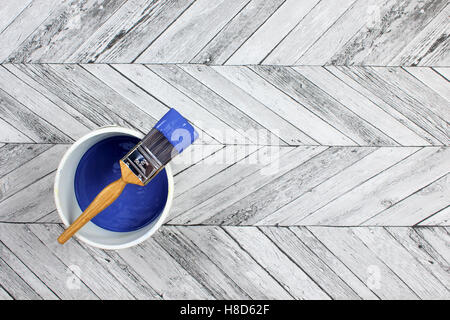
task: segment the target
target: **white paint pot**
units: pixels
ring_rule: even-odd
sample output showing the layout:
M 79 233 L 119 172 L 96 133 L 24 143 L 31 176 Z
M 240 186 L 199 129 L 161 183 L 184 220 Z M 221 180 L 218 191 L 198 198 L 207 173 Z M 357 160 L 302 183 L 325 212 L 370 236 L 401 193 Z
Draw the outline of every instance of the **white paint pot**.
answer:
M 74 183 L 75 175 L 79 163 L 84 154 L 96 143 L 108 138 L 115 136 L 122 136 L 126 135 L 142 139 L 143 135 L 139 132 L 135 130 L 116 126 L 109 126 L 100 128 L 89 133 L 78 140 L 72 145 L 64 155 L 58 167 L 54 185 L 54 197 L 58 214 L 67 228 L 82 212 L 76 199 Z M 168 185 L 167 201 L 162 212 L 157 218 L 147 225 L 138 230 L 127 232 L 116 232 L 107 230 L 99 227 L 90 221 L 78 231 L 75 236 L 82 241 L 92 246 L 104 249 L 121 249 L 130 247 L 138 244 L 149 238 L 162 224 L 166 218 L 170 210 L 172 202 L 174 185 L 172 172 L 169 164 L 164 167 L 167 175 Z

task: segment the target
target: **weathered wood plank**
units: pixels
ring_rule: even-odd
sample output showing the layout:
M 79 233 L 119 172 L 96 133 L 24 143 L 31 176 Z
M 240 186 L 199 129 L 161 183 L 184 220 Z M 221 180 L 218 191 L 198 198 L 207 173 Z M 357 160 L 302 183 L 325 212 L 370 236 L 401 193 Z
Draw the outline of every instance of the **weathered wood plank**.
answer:
M 293 261 L 301 268 L 307 272 L 308 274 L 316 283 L 323 290 L 333 299 L 361 299 L 349 285 L 348 285 L 326 264 L 291 231 L 289 229 L 285 228 L 261 227 L 260 230 L 274 242 L 276 246 L 280 248 Z
M 262 220 L 281 207 L 291 202 L 301 195 L 327 179 L 338 173 L 345 168 L 351 165 L 375 150 L 372 148 L 343 148 L 330 148 L 310 159 L 304 162 L 298 162 L 294 168 L 266 184 L 262 185 L 258 185 L 258 189 L 244 197 L 235 201 L 232 205 L 222 209 L 220 213 L 207 221 L 208 223 L 252 225 Z
M 1 129 L 0 134 L 0 141 L 7 143 L 29 143 L 33 142 L 33 140 L 26 136 L 26 135 L 19 131 L 10 124 L 6 122 L 1 118 L 0 119 L 0 125 Z
M 75 272 L 57 258 L 30 230 L 26 225 L 14 224 L 0 224 L 0 240 L 26 265 L 61 299 L 98 299 L 98 297 L 83 283 Z
M 450 81 L 450 68 L 444 67 L 433 67 L 435 68 L 431 68 L 438 73 L 447 80 Z
M 258 0 L 250 2 L 247 6 L 228 22 L 226 26 L 189 62 L 194 63 L 217 64 L 224 64 L 228 59 L 248 38 L 252 36 L 255 31 L 286 1 L 284 0 L 276 0 L 272 1 Z
M 306 137 L 302 138 L 306 143 L 317 144 L 317 143 L 329 145 L 340 145 L 353 144 L 353 141 L 348 138 L 304 107 L 278 89 L 251 70 L 247 68 L 228 66 L 230 67 L 213 67 L 216 71 L 237 85 L 281 117 L 305 133 Z
M 269 273 L 296 299 L 330 299 L 330 297 L 298 266 L 287 256 L 257 228 L 239 227 L 225 227 L 224 230 L 254 259 Z
M 259 225 L 305 225 L 304 219 L 330 202 L 331 202 L 360 184 L 366 181 L 380 172 L 385 170 L 420 149 L 417 148 L 405 148 L 387 147 L 377 149 L 357 161 L 340 172 L 302 194 L 291 202 L 288 203 L 257 223 Z
M 58 9 L 51 15 L 23 42 L 9 55 L 8 61 L 17 63 L 30 62 L 50 63 L 56 61 L 63 62 L 94 32 L 119 8 L 120 8 L 126 0 L 113 0 L 100 2 L 96 0 L 88 0 L 81 2 L 60 2 L 55 7 Z
M 66 143 L 74 141 L 52 125 L 45 121 L 12 97 L 10 95 L 0 88 L 0 115 L 2 119 L 23 134 L 30 138 L 35 142 L 48 143 Z
M 297 101 L 352 140 L 357 144 L 362 145 L 395 145 L 395 142 L 370 124 L 348 109 L 299 73 L 290 68 L 274 66 L 254 66 L 252 69 L 267 80 Z
M 450 193 L 450 174 L 447 174 L 411 195 L 405 198 L 373 217 L 364 222 L 362 225 L 398 226 L 412 226 L 441 210 L 449 205 Z
M 449 226 L 450 224 L 450 205 L 445 208 L 434 214 L 418 224 L 420 226 Z
M 309 225 L 319 224 L 336 225 L 357 225 L 365 221 L 385 209 L 389 207 L 439 178 L 448 173 L 450 169 L 448 161 L 444 160 L 450 152 L 449 148 L 441 148 L 429 147 L 422 149 L 346 193 L 335 200 L 330 202 L 303 220 L 302 223 Z
M 19 300 L 41 300 L 42 298 L 21 278 L 7 264 L 0 257 L 0 282 L 1 286 L 7 288 L 9 293 L 14 299 Z
M 49 149 L 53 145 L 49 144 L 8 144 L 3 146 L 0 153 L 0 177 L 1 177 L 22 166 Z
M 170 255 L 216 299 L 248 299 L 251 297 L 242 289 L 211 260 L 208 255 L 203 252 L 187 237 L 183 234 L 179 233 L 172 227 L 165 227 L 154 237 L 157 243 L 163 247 Z
M 171 160 L 170 164 L 172 171 L 173 175 L 176 176 L 186 170 L 195 165 L 199 162 L 211 156 L 224 147 L 225 146 L 220 144 L 212 145 L 207 145 L 202 144 L 198 145 L 192 145 L 186 150 L 182 153 Z
M 427 270 L 403 247 L 383 228 L 377 228 L 371 227 L 366 229 L 358 228 L 354 228 L 353 232 L 366 244 L 369 249 L 373 252 L 415 292 L 421 299 L 449 299 L 450 293 L 446 287 L 434 276 Z
M 214 227 L 207 227 L 202 229 L 189 227 L 175 227 L 170 230 L 180 237 L 184 236 L 194 243 L 198 247 L 228 276 L 247 294 L 253 299 L 259 300 L 264 299 L 292 299 L 293 297 L 283 287 L 244 250 L 224 231 L 219 226 Z
M 157 39 L 139 56 L 136 62 L 140 63 L 159 62 L 157 63 L 172 62 L 186 62 L 191 60 L 230 20 L 246 6 L 251 1 L 245 0 L 240 0 L 228 1 L 222 0 L 213 2 L 206 0 L 197 1 L 185 12 Z
M 132 0 L 126 2 L 79 47 L 71 56 L 66 59 L 66 62 L 100 62 L 129 63 L 133 61 L 179 17 L 194 2 L 191 0 L 176 0 L 160 1 L 138 0 Z
M 433 227 L 435 228 L 427 227 L 422 227 L 414 229 L 433 249 L 437 255 L 441 256 L 443 260 L 447 263 L 447 266 L 450 265 L 450 235 L 446 227 Z
M 0 299 L 5 300 L 13 300 L 13 298 L 0 284 Z
M 320 241 L 357 276 L 378 296 L 382 299 L 418 299 L 419 297 L 387 266 L 355 235 L 352 228 L 307 227 L 313 235 Z M 363 231 L 369 232 L 366 228 Z
M 213 297 L 211 293 L 194 279 L 177 261 L 170 256 L 168 252 L 161 247 L 154 239 L 158 237 L 156 233 L 151 239 L 137 246 L 114 252 L 121 257 L 126 264 L 132 268 L 148 283 L 154 288 L 163 299 L 209 299 Z
M 337 77 L 323 68 L 311 67 L 295 67 L 294 70 L 298 72 L 324 91 L 360 117 L 373 125 L 398 144 L 405 145 L 423 145 L 423 139 L 421 139 L 412 131 L 385 111 L 376 105 L 366 97 L 361 94 L 341 81 L 338 81 Z
M 324 151 L 326 147 L 299 147 L 294 150 L 281 157 L 277 160 L 272 162 L 271 164 L 243 177 L 237 182 L 231 185 L 225 189 L 204 201 L 200 204 L 186 211 L 183 215 L 183 219 L 193 224 L 203 223 L 212 224 L 220 223 L 230 220 L 229 213 L 223 215 L 223 210 L 227 208 L 242 199 L 243 199 L 260 188 L 300 165 L 301 164 Z
M 6 92 L 12 97 L 25 106 L 41 118 L 50 123 L 66 135 L 73 139 L 77 139 L 88 132 L 88 128 L 42 95 L 37 91 L 31 88 L 18 78 L 5 69 L 0 66 L 0 88 Z
M 246 40 L 243 44 L 225 63 L 230 65 L 249 64 L 259 64 L 273 49 L 276 45 L 282 41 L 297 24 L 298 22 L 302 20 L 320 0 L 307 0 L 303 1 L 293 0 L 287 0 L 251 37 Z
M 286 143 L 292 145 L 302 144 L 312 140 L 298 129 L 275 113 L 266 106 L 255 99 L 245 91 L 218 73 L 210 67 L 197 65 L 183 65 L 182 68 L 197 79 L 242 111 L 259 123 L 268 130 L 280 138 L 282 144 Z M 257 141 L 260 143 L 268 143 L 265 141 Z M 307 140 L 305 142 L 305 136 Z
M 355 0 L 344 0 L 339 2 L 331 1 L 320 1 L 269 54 L 262 62 L 262 64 L 274 64 L 293 65 L 326 30 L 335 23 L 338 18 L 351 7 Z
M 16 1 L 6 1 L 2 5 L 0 9 L 0 35 L 14 20 L 32 1 L 33 0 L 18 0 Z
M 440 95 L 449 101 L 450 101 L 450 85 L 448 81 L 442 76 L 431 68 L 425 67 L 406 67 L 405 70 L 426 85 L 432 89 Z

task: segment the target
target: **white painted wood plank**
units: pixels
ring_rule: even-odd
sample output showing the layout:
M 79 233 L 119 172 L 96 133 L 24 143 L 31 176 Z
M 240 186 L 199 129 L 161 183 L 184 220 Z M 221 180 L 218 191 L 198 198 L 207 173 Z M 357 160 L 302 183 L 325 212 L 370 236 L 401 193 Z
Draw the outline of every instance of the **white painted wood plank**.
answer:
M 206 145 L 202 144 L 200 145 L 192 145 L 187 149 L 177 156 L 171 160 L 170 165 L 174 176 L 176 176 L 180 173 L 196 164 L 201 161 L 211 156 L 224 147 L 225 146 L 220 144 L 212 145 Z
M 197 65 L 183 65 L 182 68 L 197 79 L 245 113 L 281 139 L 288 144 L 295 145 L 304 144 L 305 134 L 300 131 L 295 127 L 284 119 L 279 116 L 263 104 L 259 102 L 238 86 L 222 76 L 210 67 Z M 265 141 L 258 141 L 258 143 L 268 143 Z M 309 137 L 306 142 L 311 139 Z
M 407 226 L 414 225 L 444 208 L 450 204 L 450 175 L 448 174 L 443 177 L 438 179 L 422 189 L 402 200 L 373 217 L 363 223 L 362 225 L 398 226 Z
M 33 0 L 17 0 L 15 1 L 5 1 L 2 5 L 0 9 L 0 35 L 8 26 L 32 1 Z
M 17 300 L 41 300 L 42 298 L 21 278 L 0 258 L 0 283 L 2 287 L 7 288 L 12 297 Z
M 236 242 L 219 227 L 209 227 L 198 228 L 188 227 L 175 227 L 171 229 L 177 235 L 182 235 L 186 237 L 202 250 L 221 270 L 235 282 L 235 284 L 248 294 L 251 299 L 259 300 L 266 299 L 292 299 L 293 297 L 264 269 L 244 250 L 242 250 L 237 242 Z
M 348 285 L 363 299 L 368 300 L 375 300 L 379 299 L 366 285 L 361 279 L 360 279 L 327 248 L 305 227 L 290 227 L 289 229 L 313 252 Z
M 431 68 L 441 75 L 447 80 L 450 81 L 450 68 L 442 67 L 433 67 L 435 68 Z
M 339 225 L 343 226 L 348 225 L 358 225 L 390 206 L 434 181 L 450 171 L 450 167 L 448 162 L 443 160 L 450 155 L 450 148 L 435 148 L 429 147 L 424 148 L 367 181 L 324 206 L 301 222 L 310 225 L 316 224 Z
M 317 186 L 310 189 L 296 199 L 282 207 L 256 224 L 261 225 L 272 225 L 276 224 L 283 225 L 305 225 L 304 219 L 330 202 L 349 191 L 353 188 L 400 161 L 418 150 L 418 148 L 408 148 L 385 147 L 374 150 L 374 151 Z
M 386 227 L 387 232 L 393 237 L 406 249 L 410 252 L 413 257 L 427 269 L 427 271 L 434 275 L 446 288 L 450 288 L 450 278 L 448 274 L 450 270 L 449 266 L 445 262 L 444 264 L 440 257 L 435 255 L 429 250 L 430 246 L 411 228 Z
M 7 143 L 29 143 L 33 142 L 33 140 L 26 136 L 26 135 L 19 131 L 13 126 L 7 122 L 5 122 L 1 117 L 0 120 L 0 141 Z
M 420 299 L 417 295 L 388 267 L 353 233 L 353 228 L 307 227 L 320 241 L 364 282 L 374 293 L 382 299 Z M 369 232 L 365 227 L 362 231 Z
M 13 299 L 9 293 L 2 288 L 0 284 L 0 299 L 3 300 L 13 300 Z
M 418 138 L 417 145 L 443 144 L 425 130 L 409 119 L 405 115 L 401 113 L 394 107 L 398 102 L 394 100 L 384 100 L 370 90 L 372 86 L 352 76 L 347 69 L 343 69 L 333 66 L 327 66 L 326 69 L 359 93 L 367 98 L 376 105 L 404 125 L 417 134 L 421 138 Z
M 423 83 L 432 89 L 440 95 L 449 101 L 450 101 L 450 85 L 448 81 L 442 76 L 431 68 L 425 67 L 408 67 L 404 68 L 407 72 L 415 77 Z
M 231 1 L 221 0 L 212 2 L 208 0 L 198 0 L 182 15 L 157 39 L 139 56 L 136 62 L 140 63 L 159 62 L 157 63 L 172 62 L 186 62 L 191 60 L 229 21 L 232 18 L 250 2 L 247 0 L 237 0 Z
M 281 117 L 299 129 L 307 135 L 303 140 L 308 143 L 314 144 L 316 143 L 328 145 L 339 145 L 354 144 L 351 140 L 345 136 L 311 112 L 302 105 L 298 103 L 258 75 L 250 69 L 239 67 L 222 67 L 213 67 L 216 71 L 234 83 Z
M 264 64 L 274 64 L 293 65 L 308 49 L 329 27 L 333 25 L 338 18 L 347 10 L 351 7 L 355 0 L 344 0 L 339 2 L 333 1 L 320 1 L 295 27 L 275 48 L 262 62 Z
M 287 255 L 301 268 L 306 271 L 311 278 L 333 299 L 338 299 L 357 300 L 361 299 L 352 288 L 348 285 L 309 248 L 291 231 L 286 228 L 260 227 L 261 231 L 267 236 Z
M 88 128 L 86 127 L 77 120 L 35 90 L 30 87 L 4 68 L 0 68 L 0 87 L 11 96 L 21 103 L 40 117 L 53 125 L 66 135 L 74 139 L 77 139 L 88 132 Z
M 284 4 L 285 0 L 274 0 L 270 1 L 262 0 L 253 0 L 245 8 L 235 16 L 230 21 L 189 63 L 224 64 L 228 59 L 247 39 L 253 35 L 263 23 L 275 13 L 280 6 Z
M 80 278 L 100 299 L 134 299 L 133 295 L 114 277 L 90 255 L 80 246 L 76 240 L 72 239 L 62 246 L 56 241 L 58 237 L 64 230 L 63 226 L 57 225 L 30 224 L 28 227 L 31 231 L 47 248 L 46 248 L 67 266 L 79 266 Z
M 372 251 L 394 272 L 422 299 L 449 299 L 450 293 L 446 287 L 434 276 L 427 271 L 420 263 L 385 230 L 381 228 L 370 227 L 366 229 L 356 228 L 353 231 L 369 248 Z
M 251 297 L 242 289 L 209 258 L 209 254 L 204 253 L 186 236 L 176 231 L 175 227 L 166 227 L 161 229 L 155 238 L 156 242 L 160 245 L 193 277 L 216 299 L 248 299 Z
M 210 292 L 203 287 L 158 244 L 152 237 L 152 238 L 137 246 L 117 251 L 116 253 L 148 283 L 165 299 L 209 299 L 213 297 Z
M 8 173 L 20 167 L 39 155 L 49 149 L 53 145 L 47 144 L 8 144 L 1 148 L 0 155 L 0 177 L 2 177 Z
M 0 224 L 0 240 L 7 247 L 45 283 L 46 283 L 55 294 L 62 299 L 95 299 L 99 298 L 81 281 L 77 281 L 80 279 L 75 272 L 71 271 L 70 266 L 63 264 L 29 229 L 26 225 L 14 224 Z
M 186 224 L 190 223 L 192 218 L 196 218 L 198 214 L 197 210 L 191 210 L 209 199 L 218 195 L 228 188 L 238 183 L 242 180 L 273 162 L 276 162 L 294 149 L 293 147 L 285 147 L 265 146 L 260 149 L 246 158 L 234 164 L 227 169 L 218 173 L 209 179 L 192 188 L 189 193 L 185 193 L 181 195 L 174 200 L 174 204 L 170 213 L 169 223 L 178 224 Z M 266 173 L 271 167 L 265 169 Z M 232 198 L 232 192 L 228 196 Z
M 293 0 L 288 0 L 253 34 L 226 62 L 226 64 L 234 65 L 243 64 L 259 64 L 273 49 L 277 44 L 283 40 L 286 35 L 302 20 L 319 1 L 320 0 L 307 0 L 303 1 Z
M 272 163 L 268 166 L 260 169 L 244 177 L 237 182 L 193 208 L 185 212 L 183 218 L 190 221 L 191 224 L 206 223 L 214 223 L 222 222 L 229 219 L 229 214 L 222 215 L 223 210 L 247 196 L 258 189 L 274 180 L 313 157 L 327 149 L 324 147 L 297 147 L 296 149 L 288 153 Z
M 346 147 L 336 148 L 332 147 L 304 162 L 298 162 L 296 167 L 264 185 L 259 185 L 257 190 L 238 200 L 229 207 L 222 209 L 219 215 L 207 222 L 214 223 L 252 225 L 257 223 L 271 214 L 284 205 L 291 202 L 317 185 L 338 173 L 343 169 L 349 166 L 375 150 L 372 148 L 354 148 Z
M 408 146 L 413 145 L 422 145 L 423 141 L 413 132 L 385 111 L 376 105 L 363 95 L 354 90 L 325 69 L 320 67 L 295 67 L 294 69 L 323 90 L 360 117 L 370 123 L 399 144 Z
M 447 207 L 436 213 L 418 224 L 420 226 L 450 226 L 450 206 L 447 206 Z
M 257 228 L 239 227 L 225 227 L 226 232 L 269 273 L 296 299 L 331 299 L 301 268 L 300 268 L 290 259 L 271 241 Z
M 448 265 L 450 264 L 450 235 L 446 227 L 422 227 L 415 229 L 418 234 L 441 256 Z

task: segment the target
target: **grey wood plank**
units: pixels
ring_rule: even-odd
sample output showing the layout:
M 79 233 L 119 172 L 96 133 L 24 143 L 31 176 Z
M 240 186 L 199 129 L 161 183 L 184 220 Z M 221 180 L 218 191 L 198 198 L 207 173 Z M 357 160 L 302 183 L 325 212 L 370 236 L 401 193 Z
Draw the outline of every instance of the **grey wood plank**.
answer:
M 415 133 L 384 110 L 380 108 L 366 97 L 347 85 L 325 69 L 317 67 L 295 67 L 294 69 L 338 101 L 360 117 L 371 124 L 400 145 L 423 145 L 423 140 L 418 137 Z
M 118 281 L 115 277 L 110 274 L 109 270 L 105 268 L 100 264 L 85 250 L 79 245 L 77 241 L 69 241 L 62 247 L 56 240 L 64 230 L 63 226 L 57 225 L 29 224 L 27 228 L 46 246 L 48 250 L 67 266 L 78 266 L 80 271 L 80 279 L 101 299 L 135 299 L 131 292 Z
M 0 88 L 0 114 L 2 118 L 6 122 L 34 141 L 42 143 L 65 143 L 72 142 L 72 139 L 41 118 L 12 97 L 10 95 Z
M 450 101 L 450 85 L 448 81 L 442 76 L 431 68 L 425 67 L 406 67 L 405 70 L 426 85 L 432 89 L 440 95 L 449 101 Z
M 202 252 L 191 240 L 183 234 L 179 233 L 172 227 L 167 227 L 160 230 L 160 232 L 154 237 L 157 243 L 163 247 L 173 258 L 213 296 L 217 299 L 248 299 L 251 297 L 242 289 L 211 260 L 208 255 Z
M 448 148 L 439 148 L 430 147 L 422 149 L 365 182 L 319 209 L 301 222 L 310 225 L 316 224 L 339 225 L 357 225 L 365 221 L 388 207 L 389 207 L 439 178 L 449 172 L 449 164 L 444 161 L 450 151 Z
M 258 185 L 256 190 L 246 196 L 236 200 L 233 204 L 221 210 L 220 214 L 215 216 L 206 222 L 208 223 L 252 225 L 265 218 L 278 209 L 288 203 L 294 200 L 301 195 L 332 176 L 374 151 L 374 148 L 352 148 L 330 148 L 304 162 L 297 162 L 297 166 L 275 179 L 264 185 Z
M 382 299 L 420 299 L 417 295 L 388 267 L 355 235 L 352 228 L 342 228 L 316 227 L 308 227 L 312 234 L 328 248 L 337 257 L 349 268 L 378 296 Z M 368 232 L 367 227 L 362 230 Z
M 337 67 L 331 66 L 327 66 L 326 69 L 342 81 L 367 98 L 376 105 L 412 131 L 416 133 L 420 137 L 417 142 L 421 145 L 429 145 L 436 144 L 441 145 L 442 143 L 434 137 L 431 134 L 397 110 L 394 106 L 399 103 L 397 98 L 391 96 L 391 98 L 386 100 L 383 96 L 381 98 L 370 90 L 371 86 L 375 86 L 375 84 L 365 81 L 361 81 L 357 77 L 353 78 L 351 74 L 346 74 L 349 69 L 340 69 Z
M 249 195 L 255 191 L 293 169 L 311 158 L 324 151 L 326 147 L 297 147 L 297 148 L 276 160 L 277 154 L 268 156 L 272 163 L 243 177 L 237 182 L 231 185 L 200 204 L 184 212 L 182 219 L 192 224 L 207 223 L 216 223 L 230 220 L 229 214 L 223 214 L 223 210 Z M 245 215 L 245 210 L 241 210 L 241 215 Z
M 0 258 L 0 282 L 1 286 L 8 289 L 8 291 L 13 298 L 17 300 L 41 300 L 42 298 L 21 278 L 15 273 L 13 269 L 4 262 L 2 258 Z
M 225 231 L 270 274 L 296 299 L 330 299 L 330 297 L 298 266 L 287 256 L 266 236 L 258 228 L 238 227 L 224 227 Z
M 0 178 L 0 203 L 4 201 L 19 191 L 41 178 L 47 175 L 55 170 L 61 158 L 69 147 L 68 145 L 55 145 L 46 151 L 40 154 L 23 165 Z
M 227 133 L 227 143 L 248 143 L 250 142 L 257 143 L 257 137 L 252 134 L 257 130 L 264 129 L 260 124 L 217 94 L 199 81 L 177 66 L 159 65 L 148 65 L 147 67 L 157 74 L 197 103 L 207 109 L 216 116 L 226 122 L 230 127 L 230 133 Z M 236 130 L 235 134 L 232 129 Z
M 450 81 L 450 68 L 442 67 L 434 67 L 436 68 L 431 68 L 438 73 L 447 80 Z
M 159 236 L 156 234 L 151 239 L 134 247 L 121 250 L 116 252 L 123 260 L 127 265 L 134 269 L 137 273 L 141 277 L 154 288 L 163 299 L 209 299 L 213 298 L 212 294 L 186 271 L 177 261 L 170 256 L 168 252 L 161 247 L 154 239 Z
M 230 167 L 216 174 L 210 178 L 190 189 L 190 191 L 180 195 L 175 199 L 175 204 L 171 211 L 168 224 L 183 224 L 190 223 L 192 218 L 197 218 L 198 214 L 197 210 L 192 209 L 209 200 L 209 198 L 216 197 L 225 190 L 231 187 L 252 174 L 266 167 L 269 170 L 266 166 L 270 165 L 270 163 L 275 162 L 286 154 L 295 149 L 292 147 L 282 147 L 284 148 L 264 146 L 256 152 L 230 166 Z M 228 196 L 232 199 L 232 192 Z
M 100 2 L 96 0 L 88 0 L 81 2 L 61 2 L 56 5 L 57 10 L 52 14 L 22 43 L 9 55 L 8 61 L 17 63 L 30 62 L 63 62 L 94 32 L 126 1 L 124 0 L 116 0 Z
M 46 19 L 48 17 L 52 15 L 54 11 L 58 9 L 61 1 L 55 0 L 33 0 L 28 7 L 19 14 L 6 29 L 0 33 L 0 61 L 5 62 L 9 55 L 35 31 Z M 69 1 L 65 1 L 64 4 L 68 2 Z
M 450 7 L 447 3 L 447 6 L 417 34 L 415 38 L 407 44 L 397 56 L 389 62 L 389 65 L 442 65 L 448 65 L 450 61 L 450 57 L 448 53 L 449 48 L 448 35 L 450 31 L 450 25 L 448 21 L 448 18 L 450 14 Z
M 450 265 L 450 236 L 447 228 L 443 227 L 423 227 L 419 228 L 414 229 L 433 249 L 447 264 L 447 266 Z
M 22 189 L 4 201 L 0 202 L 0 217 L 1 221 L 22 222 L 33 222 L 41 218 L 56 209 L 55 206 L 53 196 L 53 187 L 55 176 L 55 172 L 52 172 L 28 186 Z
M 356 228 L 353 231 L 368 247 L 422 299 L 449 299 L 450 293 L 446 287 L 433 275 L 427 270 L 403 247 L 385 230 L 381 228 L 370 227 L 366 229 Z
M 40 117 L 57 128 L 66 135 L 73 139 L 77 139 L 88 132 L 88 128 L 42 95 L 37 91 L 31 88 L 4 68 L 0 68 L 0 88 Z
M 47 150 L 53 146 L 50 144 L 8 144 L 3 146 L 0 153 L 0 177 L 1 177 L 22 166 L 31 160 Z
M 391 107 L 394 108 L 437 139 L 442 143 L 447 144 L 449 140 L 448 129 L 448 124 L 442 119 L 434 113 L 432 109 L 425 108 L 416 100 L 404 92 L 401 88 L 397 87 L 398 83 L 394 87 L 390 82 L 391 78 L 396 74 L 391 74 L 387 75 L 386 73 L 382 76 L 373 69 L 361 67 L 355 67 L 351 68 L 345 67 L 337 67 L 342 71 L 355 80 L 360 82 L 364 86 L 380 98 Z M 437 108 L 446 108 L 443 106 L 437 106 Z M 390 69 L 394 70 L 395 68 Z
M 274 66 L 253 66 L 253 70 L 297 101 L 352 140 L 357 144 L 362 145 L 391 145 L 396 144 L 392 140 L 383 133 L 362 119 L 315 85 L 299 73 L 289 68 Z
M 14 19 L 33 1 L 31 0 L 19 0 L 17 1 L 6 1 L 2 6 L 0 9 L 0 33 L 6 29 L 10 23 L 14 21 Z
M 307 0 L 303 1 L 291 0 L 287 0 L 250 38 L 245 41 L 242 45 L 226 62 L 226 64 L 234 65 L 245 64 L 258 64 L 272 51 L 274 47 L 284 39 L 289 33 L 310 11 L 320 0 Z
M 406 249 L 410 252 L 413 257 L 427 269 L 427 271 L 434 275 L 446 288 L 450 288 L 450 279 L 448 275 L 450 269 L 448 265 L 442 261 L 440 257 L 435 255 L 430 249 L 430 247 L 414 230 L 410 228 L 386 227 L 385 229 Z
M 37 218 L 34 222 L 35 223 L 49 223 L 47 224 L 61 223 L 61 220 L 56 209 L 55 209 L 50 212 L 46 214 L 42 214 L 41 212 L 41 216 Z
M 232 104 L 253 119 L 258 122 L 269 131 L 276 135 L 282 140 L 281 144 L 297 145 L 312 140 L 302 132 L 261 103 L 255 99 L 245 91 L 218 73 L 210 67 L 198 65 L 183 65 L 182 68 L 186 71 Z M 265 141 L 258 141 L 258 143 L 268 143 Z
M 446 5 L 448 1 L 442 0 L 429 0 L 425 1 L 413 0 L 399 0 L 390 2 L 383 6 L 378 6 L 375 4 L 372 12 L 373 17 L 369 22 L 369 28 L 363 28 L 348 41 L 343 48 L 330 59 L 329 63 L 335 65 L 386 65 L 401 52 L 404 47 L 413 40 L 416 36 Z
M 26 135 L 19 131 L 13 126 L 7 122 L 0 118 L 0 124 L 1 130 L 0 137 L 0 141 L 7 143 L 29 143 L 33 142 L 33 140 L 26 136 Z
M 247 39 L 251 37 L 256 30 L 286 1 L 284 0 L 265 1 L 263 0 L 256 0 L 251 2 L 247 5 L 234 17 L 220 31 L 189 63 L 224 64 L 228 59 Z
M 77 274 L 54 255 L 45 244 L 40 241 L 30 230 L 26 225 L 16 224 L 3 224 L 0 224 L 0 239 L 6 247 L 7 247 L 26 265 L 61 299 L 97 299 L 98 297 L 81 281 Z
M 331 297 L 334 299 L 349 299 L 356 300 L 361 299 L 349 285 L 348 285 L 329 267 L 289 229 L 285 228 L 261 227 L 260 230 L 266 235 L 287 255 L 301 268 L 306 271 L 311 278 Z
M 362 225 L 400 226 L 405 226 L 414 225 L 446 207 L 450 204 L 450 174 L 446 174 L 446 175 L 433 182 L 415 193 L 405 198 L 373 217 L 364 222 Z
M 132 0 L 126 2 L 81 45 L 71 56 L 66 59 L 66 62 L 82 62 L 89 63 L 93 62 L 108 63 L 129 63 L 133 61 L 150 45 L 180 16 L 192 5 L 193 0 L 174 0 L 160 1 L 138 0 Z
M 160 63 L 169 62 L 186 62 L 191 60 L 229 21 L 247 5 L 251 1 L 245 0 L 240 0 L 226 1 L 222 0 L 212 3 L 207 0 L 198 0 L 185 12 L 157 39 L 139 56 L 136 62 L 141 63 L 147 63 L 156 62 Z
M 353 141 L 348 138 L 304 107 L 278 89 L 251 70 L 246 68 L 230 66 L 213 67 L 216 71 L 243 89 L 249 94 L 284 119 L 306 134 L 302 140 L 306 143 L 314 144 L 339 145 L 353 144 Z
M 247 294 L 253 299 L 259 300 L 264 299 L 292 299 L 293 297 L 264 269 L 244 250 L 242 250 L 237 242 L 236 242 L 218 226 L 198 228 L 188 227 L 175 227 L 170 229 L 179 237 L 184 236 L 194 243 L 198 247 L 229 277 Z
M 426 219 L 425 219 L 418 224 L 418 226 L 449 226 L 450 224 L 450 206 L 447 206 L 447 207 L 434 214 Z
M 5 300 L 13 300 L 12 296 L 6 291 L 5 290 L 4 288 L 3 290 L 3 286 L 2 288 L 0 284 L 0 299 Z
M 218 151 L 225 146 L 220 144 L 213 145 L 209 145 L 202 144 L 198 145 L 192 145 L 186 150 L 175 158 L 171 160 L 170 164 L 172 171 L 173 175 L 176 176 L 186 170 L 207 158 L 213 155 Z
M 375 300 L 380 298 L 372 292 L 360 278 L 359 278 L 321 242 L 305 227 L 290 227 L 289 229 L 313 252 L 348 285 L 363 299 Z
M 333 176 L 327 179 L 315 187 L 313 187 L 293 200 L 258 222 L 257 225 L 305 225 L 304 219 L 327 204 L 382 171 L 385 170 L 420 149 L 417 148 L 405 148 L 387 147 L 377 149 L 357 161 Z
M 262 62 L 262 64 L 274 64 L 293 65 L 326 30 L 335 23 L 338 18 L 351 7 L 355 0 L 344 0 L 339 2 L 331 1 L 320 1 L 295 27 L 269 54 Z

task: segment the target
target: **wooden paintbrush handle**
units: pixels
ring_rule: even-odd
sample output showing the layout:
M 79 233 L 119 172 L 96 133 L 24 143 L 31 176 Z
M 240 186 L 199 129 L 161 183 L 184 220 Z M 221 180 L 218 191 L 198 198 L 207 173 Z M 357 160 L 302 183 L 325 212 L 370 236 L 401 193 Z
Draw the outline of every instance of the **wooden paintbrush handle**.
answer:
M 82 227 L 99 213 L 105 209 L 115 201 L 119 196 L 122 192 L 127 183 L 122 177 L 121 178 L 113 182 L 103 189 L 81 215 L 59 236 L 58 241 L 61 244 L 63 244 L 75 234 Z

